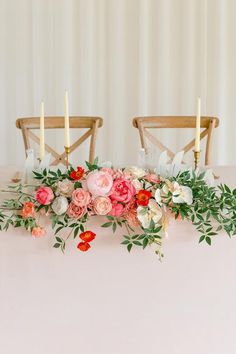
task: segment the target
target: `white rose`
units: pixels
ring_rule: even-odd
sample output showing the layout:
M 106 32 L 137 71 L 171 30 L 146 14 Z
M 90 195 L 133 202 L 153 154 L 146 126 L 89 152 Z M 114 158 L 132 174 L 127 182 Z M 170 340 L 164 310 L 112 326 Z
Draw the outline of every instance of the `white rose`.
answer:
M 67 210 L 68 206 L 68 203 L 67 198 L 63 197 L 64 196 L 60 196 L 55 198 L 51 206 L 55 214 L 60 215 L 64 214 Z
M 145 176 L 146 175 L 146 171 L 141 168 L 134 166 L 130 166 L 132 167 L 129 167 L 124 170 L 124 174 L 135 178 L 141 178 Z
M 155 200 L 151 199 L 149 202 L 148 207 L 145 208 L 140 206 L 137 209 L 137 216 L 139 221 L 140 221 L 143 228 L 149 228 L 151 220 L 153 220 L 155 224 L 159 224 L 158 223 L 162 217 L 162 213 L 161 209 Z
M 138 191 L 142 189 L 143 189 L 142 183 L 137 179 L 133 179 L 135 180 L 132 180 L 132 184 L 135 188 L 137 192 Z
M 59 181 L 57 184 L 57 192 L 61 195 L 68 197 L 70 197 L 74 189 L 74 185 L 71 180 L 66 179 L 62 181 Z
M 174 189 L 172 199 L 174 203 L 186 203 L 189 205 L 191 205 L 193 201 L 193 196 L 191 188 L 188 188 L 190 187 L 180 185 L 176 182 L 174 182 Z

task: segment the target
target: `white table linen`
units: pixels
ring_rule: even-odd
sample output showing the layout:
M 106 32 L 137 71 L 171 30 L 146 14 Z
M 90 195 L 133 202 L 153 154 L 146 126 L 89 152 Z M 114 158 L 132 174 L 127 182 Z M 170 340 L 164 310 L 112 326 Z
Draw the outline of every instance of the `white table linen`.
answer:
M 236 354 L 235 330 L 236 306 L 236 239 L 231 239 L 223 233 L 215 239 L 211 247 L 205 244 L 198 245 L 198 235 L 191 224 L 187 222 L 171 221 L 168 238 L 164 242 L 164 259 L 162 264 L 149 247 L 144 251 L 136 249 L 129 254 L 121 244 L 122 232 L 113 235 L 110 229 L 103 229 L 99 227 L 101 219 L 93 218 L 89 228 L 98 234 L 87 254 L 76 250 L 76 243 L 70 243 L 64 255 L 58 250 L 52 248 L 54 241 L 49 228 L 47 237 L 40 239 L 33 239 L 26 231 L 17 229 L 0 233 L 0 354 L 158 354 Z M 219 167 L 214 170 L 221 176 L 221 180 L 236 187 L 236 167 Z M 14 169 L 0 168 L 1 184 L 5 183 L 12 176 Z

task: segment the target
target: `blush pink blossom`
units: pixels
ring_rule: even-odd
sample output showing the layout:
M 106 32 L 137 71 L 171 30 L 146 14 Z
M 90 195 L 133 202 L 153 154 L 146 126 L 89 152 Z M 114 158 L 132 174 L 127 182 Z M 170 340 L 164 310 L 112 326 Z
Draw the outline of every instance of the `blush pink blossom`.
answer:
M 110 195 L 111 200 L 118 201 L 124 203 L 129 203 L 136 193 L 135 187 L 133 185 L 131 181 L 127 180 L 124 178 L 118 178 L 118 179 L 114 181 L 113 186 L 111 190 Z
M 105 171 L 95 171 L 88 174 L 87 179 L 87 187 L 89 191 L 94 197 L 99 196 L 106 196 L 110 191 L 112 187 L 113 183 L 113 179 L 109 173 Z
M 149 182 L 155 183 L 159 184 L 160 182 L 160 178 L 155 174 L 149 174 L 145 176 L 145 179 Z
M 34 227 L 31 232 L 31 235 L 36 238 L 38 238 L 44 236 L 46 233 L 45 229 L 41 227 L 37 226 L 39 227 Z
M 41 187 L 37 190 L 36 195 L 36 200 L 37 200 L 39 204 L 45 205 L 49 205 L 52 201 L 54 198 L 54 194 L 51 188 L 49 187 Z
M 100 196 L 101 197 L 96 197 L 93 201 L 92 207 L 95 214 L 100 215 L 106 215 L 110 212 L 112 208 L 112 204 L 110 199 L 108 197 L 104 197 Z
M 91 198 L 90 193 L 82 188 L 78 188 L 74 190 L 72 194 L 72 199 L 73 203 L 77 205 L 78 206 L 83 207 L 87 206 L 90 202 Z
M 78 219 L 83 217 L 87 210 L 86 207 L 82 207 L 77 205 L 73 202 L 71 202 L 68 207 L 67 211 L 67 215 L 71 218 L 75 218 Z
M 109 211 L 109 215 L 116 217 L 117 217 L 121 216 L 124 210 L 124 206 L 120 203 L 117 203 L 115 200 L 112 204 L 112 208 L 110 212 Z

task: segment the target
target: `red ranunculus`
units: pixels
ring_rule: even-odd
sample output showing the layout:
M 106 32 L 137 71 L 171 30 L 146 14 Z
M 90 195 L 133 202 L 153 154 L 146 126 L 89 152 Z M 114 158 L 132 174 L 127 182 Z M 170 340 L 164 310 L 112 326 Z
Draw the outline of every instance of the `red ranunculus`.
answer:
M 96 235 L 96 234 L 91 231 L 84 231 L 86 232 L 82 232 L 79 236 L 84 242 L 90 242 L 95 239 Z
M 144 190 L 140 190 L 137 195 L 136 198 L 137 196 L 137 201 L 138 205 L 143 206 L 147 206 L 152 195 L 150 191 Z
M 80 242 L 77 246 L 77 247 L 80 251 L 84 252 L 88 251 L 91 246 L 90 245 L 88 242 Z
M 77 167 L 77 169 L 72 171 L 70 174 L 70 177 L 74 180 L 79 180 L 83 177 L 84 173 L 84 169 L 81 167 Z

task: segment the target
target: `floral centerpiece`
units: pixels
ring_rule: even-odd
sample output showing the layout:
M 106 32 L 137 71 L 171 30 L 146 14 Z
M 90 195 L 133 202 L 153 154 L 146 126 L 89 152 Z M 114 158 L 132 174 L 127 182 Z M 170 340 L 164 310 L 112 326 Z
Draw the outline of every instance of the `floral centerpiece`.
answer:
M 59 168 L 56 172 L 52 170 L 34 171 L 35 185 L 31 186 L 22 184 L 12 185 L 5 191 L 14 194 L 13 198 L 5 200 L 0 208 L 0 230 L 7 230 L 9 226 L 18 227 L 23 227 L 35 237 L 44 236 L 46 232 L 40 223 L 40 217 L 43 213 L 50 217 L 55 236 L 54 247 L 60 249 L 64 252 L 69 239 L 80 239 L 75 243 L 80 251 L 88 251 L 96 235 L 92 230 L 87 230 L 86 223 L 88 219 L 97 215 L 104 216 L 108 219 L 101 227 L 110 227 L 114 233 L 119 226 L 125 229 L 123 244 L 129 252 L 135 246 L 145 248 L 149 245 L 156 245 L 155 251 L 159 258 L 163 258 L 162 247 L 163 239 L 167 232 L 169 218 L 186 219 L 192 223 L 200 234 L 199 242 L 205 241 L 208 245 L 222 228 L 229 236 L 236 235 L 236 189 L 232 190 L 227 186 L 222 184 L 216 187 L 208 186 L 204 178 L 204 173 L 198 175 L 194 172 L 188 171 L 181 172 L 175 177 L 164 178 L 137 167 L 119 169 L 100 167 L 97 158 L 93 164 L 86 162 L 87 168 L 78 167 L 74 170 L 71 166 L 68 171 L 62 172 Z M 69 230 L 66 236 L 62 236 L 65 230 Z

